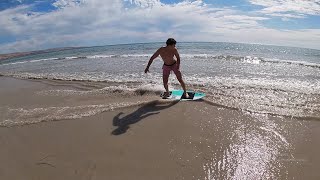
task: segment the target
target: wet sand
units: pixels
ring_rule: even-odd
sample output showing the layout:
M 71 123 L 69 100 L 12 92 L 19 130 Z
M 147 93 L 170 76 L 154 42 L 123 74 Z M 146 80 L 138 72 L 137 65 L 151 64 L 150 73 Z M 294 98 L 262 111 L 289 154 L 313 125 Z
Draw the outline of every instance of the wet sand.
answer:
M 82 90 L 86 87 L 78 83 L 69 82 L 65 84 L 50 81 L 44 82 L 33 80 L 22 80 L 0 77 L 1 121 L 8 118 L 23 120 L 50 118 L 44 122 L 38 122 L 33 124 L 5 127 L 0 127 L 0 179 L 67 179 L 71 180 L 90 179 L 189 179 L 319 179 L 320 155 L 320 122 L 315 119 L 306 120 L 286 117 L 256 114 L 226 108 L 205 100 L 201 101 L 178 102 L 162 100 L 156 95 L 148 94 L 134 96 L 112 95 L 105 93 L 68 94 L 62 95 L 49 94 L 50 90 Z M 111 108 L 106 108 L 87 114 L 89 109 L 95 107 L 87 105 L 105 105 L 123 102 L 130 105 Z M 87 107 L 55 113 L 57 107 L 76 107 Z M 80 118 L 69 118 L 76 113 L 84 113 Z M 55 115 L 60 118 L 52 119 L 46 114 Z M 36 112 L 40 107 L 46 109 L 40 113 Z M 11 108 L 24 110 L 7 111 Z M 28 109 L 31 113 L 25 113 Z

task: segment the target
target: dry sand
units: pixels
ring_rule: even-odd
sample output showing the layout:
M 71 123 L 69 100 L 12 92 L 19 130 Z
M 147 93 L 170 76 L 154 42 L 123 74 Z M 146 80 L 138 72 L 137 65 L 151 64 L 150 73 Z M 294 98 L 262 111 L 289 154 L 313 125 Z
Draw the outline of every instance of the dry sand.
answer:
M 162 100 L 156 95 L 146 95 L 131 97 L 106 95 L 102 93 L 79 95 L 72 94 L 61 96 L 40 93 L 55 89 L 68 89 L 79 90 L 83 85 L 70 83 L 66 85 L 56 82 L 49 81 L 45 82 L 22 80 L 0 77 L 0 103 L 1 111 L 0 121 L 12 117 L 23 121 L 24 117 L 8 113 L 8 109 L 21 108 L 25 110 L 33 110 L 40 107 L 69 107 L 96 104 L 108 104 L 118 102 L 142 102 L 131 106 L 103 110 L 80 118 L 43 122 L 20 126 L 0 127 L 0 180 L 51 179 L 84 180 L 163 179 L 300 179 L 320 179 L 319 169 L 320 165 L 320 122 L 316 120 L 306 120 L 284 117 L 277 117 L 266 115 L 252 114 L 238 110 L 225 108 L 205 100 L 201 101 L 177 102 Z M 36 119 L 46 114 L 33 112 L 26 120 Z M 59 117 L 69 112 L 62 112 Z M 50 114 L 52 111 L 43 111 Z M 19 114 L 23 111 L 15 111 Z

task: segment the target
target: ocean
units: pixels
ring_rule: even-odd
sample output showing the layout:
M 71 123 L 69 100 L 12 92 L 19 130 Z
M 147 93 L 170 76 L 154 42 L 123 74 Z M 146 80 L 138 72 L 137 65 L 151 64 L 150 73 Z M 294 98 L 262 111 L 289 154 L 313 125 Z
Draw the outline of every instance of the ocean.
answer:
M 181 57 L 181 69 L 187 89 L 206 93 L 205 100 L 221 106 L 253 113 L 302 118 L 320 119 L 320 50 L 302 48 L 252 44 L 228 43 L 217 42 L 211 43 L 189 42 L 176 43 Z M 28 79 L 53 80 L 70 82 L 70 81 L 86 83 L 100 83 L 105 86 L 100 89 L 106 93 L 124 93 L 133 92 L 137 96 L 145 93 L 159 95 L 164 89 L 162 85 L 162 60 L 157 57 L 150 68 L 150 73 L 145 74 L 144 70 L 149 59 L 154 52 L 166 43 L 139 43 L 133 44 L 110 45 L 95 47 L 86 47 L 32 55 L 0 61 L 0 76 Z M 172 72 L 169 81 L 169 89 L 182 89 Z

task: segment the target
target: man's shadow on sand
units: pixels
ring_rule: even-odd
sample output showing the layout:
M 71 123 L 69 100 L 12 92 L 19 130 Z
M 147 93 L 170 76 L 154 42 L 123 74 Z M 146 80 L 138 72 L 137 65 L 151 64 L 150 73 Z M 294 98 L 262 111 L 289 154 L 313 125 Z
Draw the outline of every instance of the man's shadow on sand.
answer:
M 179 101 L 162 102 L 158 100 L 154 100 L 144 105 L 138 109 L 136 111 L 121 118 L 120 117 L 120 116 L 125 113 L 121 112 L 113 118 L 113 126 L 117 126 L 117 130 L 116 128 L 112 133 L 114 135 L 120 135 L 124 133 L 129 129 L 131 124 L 134 124 L 149 116 L 157 114 L 159 114 L 161 110 L 168 108 L 178 103 Z

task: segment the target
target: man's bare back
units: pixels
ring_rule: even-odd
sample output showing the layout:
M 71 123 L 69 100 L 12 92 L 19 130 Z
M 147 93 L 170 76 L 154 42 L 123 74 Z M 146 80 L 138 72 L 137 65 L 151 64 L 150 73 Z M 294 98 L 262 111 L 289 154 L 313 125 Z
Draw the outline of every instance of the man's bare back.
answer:
M 164 62 L 164 64 L 169 65 L 175 64 L 177 62 L 174 58 L 175 55 L 178 61 L 179 62 L 180 62 L 180 59 L 179 54 L 176 48 L 172 46 L 167 46 L 165 47 L 161 47 L 158 51 L 159 54 Z M 181 63 L 177 63 L 179 64 Z

